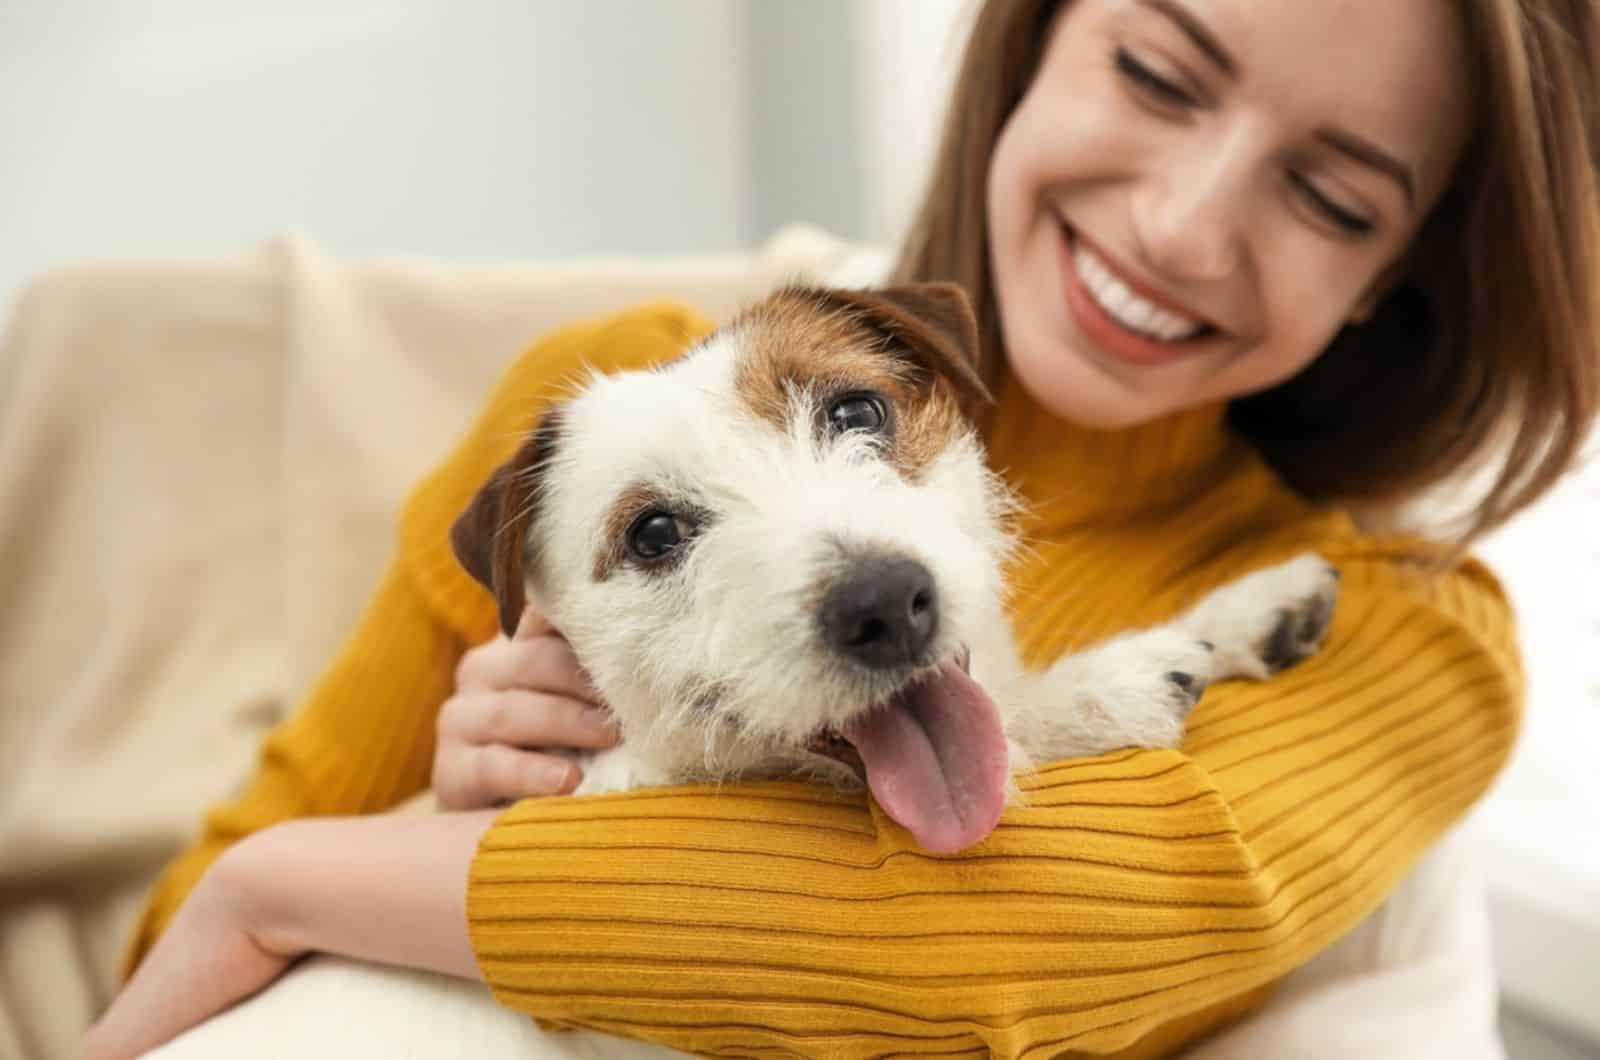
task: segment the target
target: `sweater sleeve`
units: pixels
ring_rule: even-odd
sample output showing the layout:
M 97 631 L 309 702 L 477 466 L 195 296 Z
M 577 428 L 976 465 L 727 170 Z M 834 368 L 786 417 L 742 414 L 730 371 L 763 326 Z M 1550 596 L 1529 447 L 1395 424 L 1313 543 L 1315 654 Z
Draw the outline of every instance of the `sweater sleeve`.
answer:
M 236 840 L 283 821 L 308 816 L 356 815 L 386 811 L 426 788 L 431 771 L 438 708 L 454 690 L 454 668 L 468 646 L 490 639 L 498 629 L 493 601 L 455 562 L 447 544 L 449 527 L 493 469 L 512 452 L 539 412 L 586 372 L 643 367 L 670 359 L 711 326 L 684 306 L 660 303 L 564 328 L 534 345 L 506 370 L 474 424 L 448 458 L 414 490 L 404 506 L 396 551 L 359 621 L 296 713 L 268 734 L 242 792 L 211 810 L 197 839 L 166 868 L 148 897 L 123 965 L 129 975 L 213 862 Z
M 520 802 L 485 835 L 471 871 L 467 913 L 480 968 L 499 1001 L 561 1027 L 588 1027 L 703 1053 L 755 1055 L 772 1050 L 839 1057 L 911 1052 L 1017 1056 L 1158 1055 L 1260 1001 L 1274 982 L 1333 942 L 1375 908 L 1429 846 L 1485 791 L 1512 748 L 1522 698 L 1509 607 L 1492 577 L 1474 562 L 1433 580 L 1379 548 L 1341 557 L 1342 599 L 1323 651 L 1267 683 L 1224 682 L 1207 692 L 1182 750 L 1132 751 L 1050 765 L 1025 782 L 1028 805 L 1010 810 L 991 838 L 960 857 L 929 856 L 864 800 L 789 783 Z

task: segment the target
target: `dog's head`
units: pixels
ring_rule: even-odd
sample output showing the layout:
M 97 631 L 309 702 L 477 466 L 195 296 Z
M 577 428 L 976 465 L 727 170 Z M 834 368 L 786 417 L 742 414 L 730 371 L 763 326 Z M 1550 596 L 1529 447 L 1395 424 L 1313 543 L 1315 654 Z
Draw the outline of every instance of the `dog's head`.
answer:
M 512 460 L 498 470 L 454 528 L 453 542 L 463 565 L 496 594 L 503 627 L 512 629 L 530 591 L 544 614 L 567 636 L 634 747 L 680 779 L 803 769 L 823 755 L 860 767 L 884 808 L 932 850 L 956 850 L 991 830 L 1004 802 L 1006 746 L 997 709 L 965 672 L 967 646 L 1002 617 L 1003 493 L 987 470 L 968 414 L 988 396 L 971 363 L 977 335 L 965 297 L 954 285 L 916 285 L 874 292 L 789 288 L 767 298 L 665 369 L 591 379 L 574 398 L 549 411 Z

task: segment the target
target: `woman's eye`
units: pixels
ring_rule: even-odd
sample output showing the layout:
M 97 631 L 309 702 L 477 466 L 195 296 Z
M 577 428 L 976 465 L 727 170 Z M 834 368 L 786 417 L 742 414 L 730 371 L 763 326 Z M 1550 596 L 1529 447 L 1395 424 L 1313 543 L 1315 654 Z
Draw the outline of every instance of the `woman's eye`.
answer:
M 837 435 L 850 431 L 881 432 L 888 423 L 887 407 L 881 399 L 873 395 L 863 394 L 851 394 L 837 400 L 828 408 L 827 419 L 830 430 Z
M 1320 191 L 1312 181 L 1298 172 L 1290 172 L 1290 180 L 1295 188 L 1321 216 L 1332 223 L 1342 231 L 1353 236 L 1366 236 L 1374 230 L 1375 225 L 1373 221 L 1347 209 Z
M 1158 74 L 1125 48 L 1119 47 L 1115 53 L 1114 61 L 1117 72 L 1143 94 L 1155 98 L 1157 102 L 1170 106 L 1191 107 L 1197 105 L 1199 101 L 1195 96 L 1170 80 Z
M 627 534 L 627 542 L 630 552 L 639 559 L 648 561 L 660 559 L 683 542 L 689 530 L 680 519 L 670 513 L 654 510 L 643 514 L 634 521 Z

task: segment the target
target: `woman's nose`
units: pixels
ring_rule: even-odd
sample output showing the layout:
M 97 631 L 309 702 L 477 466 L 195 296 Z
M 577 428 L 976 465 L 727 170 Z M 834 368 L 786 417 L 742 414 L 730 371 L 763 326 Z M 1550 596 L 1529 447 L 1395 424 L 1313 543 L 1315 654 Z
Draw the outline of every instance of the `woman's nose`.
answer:
M 1144 175 L 1142 193 L 1135 198 L 1133 227 L 1150 266 L 1176 279 L 1213 280 L 1225 278 L 1240 268 L 1245 251 L 1246 227 L 1251 208 L 1250 167 L 1244 151 L 1213 147 L 1196 149 L 1189 157 L 1168 158 Z

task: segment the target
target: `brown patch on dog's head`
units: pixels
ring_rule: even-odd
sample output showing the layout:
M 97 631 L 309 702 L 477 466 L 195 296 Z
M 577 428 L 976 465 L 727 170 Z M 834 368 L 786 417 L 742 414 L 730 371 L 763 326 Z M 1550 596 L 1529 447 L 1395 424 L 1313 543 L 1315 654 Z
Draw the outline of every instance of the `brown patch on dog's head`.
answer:
M 634 519 L 658 499 L 656 493 L 646 486 L 636 484 L 622 491 L 614 501 L 607 514 L 601 544 L 596 553 L 592 573 L 594 582 L 604 582 L 625 560 L 627 553 L 627 534 Z
M 544 475 L 556 449 L 561 431 L 560 410 L 549 410 L 510 460 L 496 469 L 452 527 L 451 540 L 454 553 L 463 567 L 495 596 L 501 627 L 508 636 L 514 633 L 526 604 L 525 564 L 529 530 L 537 514 Z
M 822 292 L 832 304 L 860 313 L 860 320 L 900 346 L 903 351 L 910 354 L 919 365 L 953 387 L 964 408 L 990 404 L 994 400 L 978 372 L 979 337 L 976 319 L 965 291 L 957 284 L 941 282 L 912 284 L 877 290 L 828 289 Z
M 969 425 L 979 406 L 993 401 L 976 369 L 978 330 L 968 300 L 959 285 L 932 282 L 872 291 L 795 287 L 782 289 L 744 314 L 733 326 L 744 348 L 735 383 L 747 406 L 782 430 L 786 425 L 790 391 L 808 387 L 823 394 L 862 391 L 884 394 L 893 404 L 896 423 L 889 459 L 906 477 L 914 478 Z

